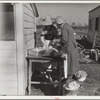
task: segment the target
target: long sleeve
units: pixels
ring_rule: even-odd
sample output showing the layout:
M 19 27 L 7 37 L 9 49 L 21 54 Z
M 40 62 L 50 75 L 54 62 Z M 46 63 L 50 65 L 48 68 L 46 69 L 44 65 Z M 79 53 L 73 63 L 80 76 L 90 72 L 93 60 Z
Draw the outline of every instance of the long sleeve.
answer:
M 63 28 L 62 31 L 62 44 L 64 44 L 67 49 L 68 46 L 69 34 L 68 30 L 65 28 Z
M 45 33 L 46 35 L 47 31 L 42 31 L 41 36 L 41 43 L 42 41 L 44 48 L 46 46 L 45 37 Z

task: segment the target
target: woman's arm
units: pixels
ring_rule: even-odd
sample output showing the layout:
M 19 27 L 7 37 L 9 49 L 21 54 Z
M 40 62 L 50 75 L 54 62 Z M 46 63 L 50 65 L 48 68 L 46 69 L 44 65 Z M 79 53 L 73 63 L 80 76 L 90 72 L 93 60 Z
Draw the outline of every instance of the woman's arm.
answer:
M 44 38 L 45 33 L 46 32 L 42 31 L 41 36 L 41 43 L 42 41 L 44 47 L 45 44 L 45 36 Z

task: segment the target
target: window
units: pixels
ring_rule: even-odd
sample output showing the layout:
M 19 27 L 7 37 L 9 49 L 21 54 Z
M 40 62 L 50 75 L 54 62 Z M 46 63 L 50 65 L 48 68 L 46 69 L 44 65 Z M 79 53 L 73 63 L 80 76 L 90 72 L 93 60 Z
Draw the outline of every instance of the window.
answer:
M 1 3 L 0 6 L 0 41 L 14 41 L 15 40 L 14 27 L 14 18 L 13 5 L 9 3 Z
M 96 17 L 95 24 L 95 30 L 98 31 L 99 29 L 99 17 Z

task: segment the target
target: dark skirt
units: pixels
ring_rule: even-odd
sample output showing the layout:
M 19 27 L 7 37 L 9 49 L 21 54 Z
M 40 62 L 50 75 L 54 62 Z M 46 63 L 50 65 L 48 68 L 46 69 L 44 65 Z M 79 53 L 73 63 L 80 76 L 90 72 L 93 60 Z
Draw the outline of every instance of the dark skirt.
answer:
M 80 70 L 79 61 L 78 57 L 78 53 L 77 49 L 72 50 L 74 51 L 70 50 L 72 51 L 68 51 L 68 75 L 73 75 Z

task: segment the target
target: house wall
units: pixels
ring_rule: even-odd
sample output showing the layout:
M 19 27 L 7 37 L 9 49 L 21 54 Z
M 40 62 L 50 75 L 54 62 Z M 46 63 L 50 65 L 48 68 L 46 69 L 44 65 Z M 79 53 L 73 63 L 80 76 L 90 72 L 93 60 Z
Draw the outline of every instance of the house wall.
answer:
M 35 43 L 34 37 L 34 33 L 36 30 L 36 25 L 35 21 L 36 19 L 31 6 L 29 5 L 31 4 L 26 4 L 22 5 L 24 6 L 24 30 L 25 44 L 25 48 L 27 49 L 34 48 L 34 41 Z
M 0 95 L 17 95 L 17 73 L 16 58 L 16 45 L 15 41 L 0 41 Z
M 34 32 L 36 32 L 36 18 L 34 14 L 34 9 L 35 11 L 34 7 L 33 10 L 31 6 L 29 3 L 24 3 L 23 6 L 23 11 L 24 9 L 23 13 L 24 27 L 24 36 L 25 42 L 24 40 L 25 48 L 25 57 L 27 56 L 27 50 L 30 49 L 34 48 L 35 44 Z M 26 78 L 25 82 L 26 80 L 25 84 L 26 82 L 26 88 L 27 86 L 27 65 L 28 67 L 27 62 L 25 58 L 25 76 L 26 76 L 25 80 Z
M 35 17 L 33 11 L 33 10 L 30 5 L 29 3 L 24 3 L 26 4 L 20 3 L 16 3 L 18 4 L 14 4 L 14 9 L 15 15 L 14 13 L 15 23 L 15 30 L 16 36 L 15 34 L 16 38 L 16 45 L 17 49 L 16 47 L 17 53 L 17 70 L 18 68 L 17 72 L 19 73 L 17 75 L 18 79 L 17 77 L 18 81 L 17 83 L 18 85 L 18 94 L 16 95 L 25 95 L 27 86 L 27 65 L 28 67 L 26 59 L 27 53 L 27 49 L 34 48 L 34 33 L 36 29 Z
M 5 25 L 6 21 L 3 21 L 5 22 L 1 22 L 3 20 L 6 18 L 6 19 L 7 20 L 8 17 L 4 15 L 9 15 L 9 14 L 5 12 L 3 16 L 2 15 L 0 12 L 0 16 L 0 33 L 1 31 L 0 36 L 3 36 L 1 37 L 0 38 L 0 95 L 22 95 L 20 96 L 25 95 L 25 91 L 27 86 L 27 63 L 26 59 L 27 53 L 27 49 L 35 48 L 34 47 L 35 43 L 34 37 L 34 33 L 36 30 L 36 25 L 35 20 L 36 18 L 34 14 L 33 10 L 36 10 L 29 5 L 31 4 L 25 3 L 26 4 L 18 3 L 15 4 L 13 4 L 14 8 L 14 12 L 13 16 L 14 20 L 12 27 L 13 25 L 14 30 L 8 31 L 11 28 L 7 28 L 11 26 L 7 24 L 9 26 L 5 27 Z M 11 35 L 10 33 L 15 33 Z M 12 15 L 11 11 L 10 14 L 11 15 Z M 4 29 L 1 28 L 3 27 Z M 3 40 L 5 39 L 6 41 Z M 9 35 L 8 33 L 9 31 Z M 0 7 L 1 8 L 1 5 Z M 7 22 L 8 24 L 8 21 Z M 1 9 L 0 10 L 1 11 Z
M 14 15 L 13 10 L 12 8 L 14 7 L 10 4 L 2 4 L 1 2 L 0 7 L 0 95 L 17 95 L 17 70 L 16 51 L 15 33 L 14 32 L 14 17 L 13 19 Z M 8 9 L 9 8 L 11 9 Z
M 91 41 L 93 43 L 96 31 L 95 30 L 95 23 L 96 17 L 99 17 L 99 30 L 97 32 L 98 35 L 100 35 L 100 7 L 97 7 L 99 8 L 92 10 L 94 11 L 89 12 L 89 21 L 91 19 L 92 30 L 89 30 L 90 39 L 90 43 Z

